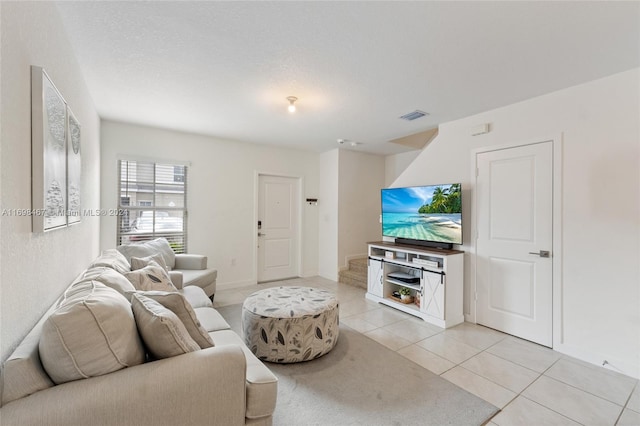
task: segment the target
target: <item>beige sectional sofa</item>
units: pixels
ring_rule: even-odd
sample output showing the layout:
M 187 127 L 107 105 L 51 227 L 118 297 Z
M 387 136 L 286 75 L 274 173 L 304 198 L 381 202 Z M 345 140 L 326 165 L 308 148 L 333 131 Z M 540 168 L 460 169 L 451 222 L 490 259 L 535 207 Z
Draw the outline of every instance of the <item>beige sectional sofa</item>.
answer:
M 126 258 L 114 249 L 105 251 L 74 281 L 25 338 L 4 364 L 2 370 L 2 406 L 0 410 L 0 424 L 8 425 L 271 425 L 277 394 L 277 379 L 266 366 L 253 355 L 212 305 L 205 292 L 196 285 L 183 287 L 176 281 L 174 291 L 161 291 L 129 287 L 137 274 L 155 285 L 167 285 L 162 276 L 156 283 L 157 262 L 147 259 L 148 266 L 132 272 Z M 158 349 L 158 345 L 169 346 L 168 352 Z M 172 306 L 165 299 L 173 300 Z

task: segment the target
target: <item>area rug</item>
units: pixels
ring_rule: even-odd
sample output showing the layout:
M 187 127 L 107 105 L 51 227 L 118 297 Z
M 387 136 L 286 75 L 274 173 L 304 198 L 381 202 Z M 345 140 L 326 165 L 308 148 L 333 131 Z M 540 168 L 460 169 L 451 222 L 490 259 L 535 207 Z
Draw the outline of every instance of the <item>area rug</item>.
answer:
M 265 363 L 279 379 L 277 404 L 273 420 L 274 426 L 353 425 L 482 425 L 497 412 L 499 409 L 423 368 L 373 340 L 344 325 L 340 325 L 340 336 L 337 344 L 331 352 L 315 360 L 293 364 Z M 241 304 L 217 308 L 236 332 L 241 333 Z

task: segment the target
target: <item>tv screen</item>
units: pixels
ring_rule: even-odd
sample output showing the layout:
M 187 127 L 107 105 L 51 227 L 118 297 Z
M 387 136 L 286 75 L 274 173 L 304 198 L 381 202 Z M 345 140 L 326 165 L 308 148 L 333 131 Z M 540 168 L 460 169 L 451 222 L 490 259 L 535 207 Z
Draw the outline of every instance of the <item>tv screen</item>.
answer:
M 461 197 L 461 184 L 455 184 L 437 185 L 381 189 L 382 211 L 382 236 L 429 242 L 451 244 L 462 244 Z

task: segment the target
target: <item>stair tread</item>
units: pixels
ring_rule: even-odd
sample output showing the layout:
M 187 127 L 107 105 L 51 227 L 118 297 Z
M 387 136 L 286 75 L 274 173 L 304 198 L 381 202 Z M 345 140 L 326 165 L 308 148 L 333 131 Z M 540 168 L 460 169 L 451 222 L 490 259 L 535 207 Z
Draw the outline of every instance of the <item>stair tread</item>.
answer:
M 367 273 L 368 263 L 366 258 L 359 258 L 357 259 L 353 259 L 349 260 L 349 270 L 353 270 L 360 271 L 364 273 Z
M 348 277 L 356 280 L 366 282 L 367 280 L 367 274 L 361 272 L 350 270 L 339 271 L 339 275 L 342 276 Z

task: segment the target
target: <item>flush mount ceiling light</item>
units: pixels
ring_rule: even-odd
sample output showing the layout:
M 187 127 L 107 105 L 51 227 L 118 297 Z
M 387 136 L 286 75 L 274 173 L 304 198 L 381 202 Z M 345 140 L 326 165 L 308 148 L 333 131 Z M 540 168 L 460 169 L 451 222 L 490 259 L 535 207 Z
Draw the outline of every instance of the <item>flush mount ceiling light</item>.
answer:
M 288 110 L 290 113 L 294 113 L 296 110 L 295 102 L 299 99 L 298 98 L 294 96 L 290 96 L 286 98 L 289 102 Z

